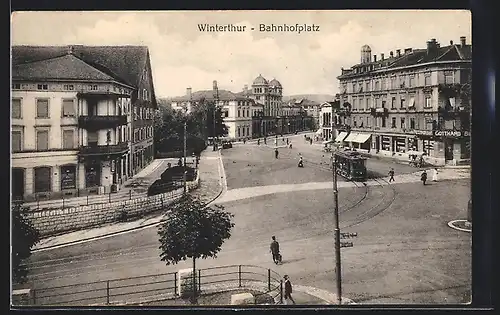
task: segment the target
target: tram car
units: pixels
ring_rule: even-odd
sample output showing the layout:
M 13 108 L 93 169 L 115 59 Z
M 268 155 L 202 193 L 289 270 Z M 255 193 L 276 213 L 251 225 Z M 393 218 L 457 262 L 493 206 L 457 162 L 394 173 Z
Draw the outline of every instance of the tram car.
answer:
M 353 151 L 335 151 L 334 156 L 336 163 L 336 170 L 339 175 L 349 180 L 358 181 L 365 181 L 367 176 L 366 165 L 366 158 L 362 156 L 359 152 Z

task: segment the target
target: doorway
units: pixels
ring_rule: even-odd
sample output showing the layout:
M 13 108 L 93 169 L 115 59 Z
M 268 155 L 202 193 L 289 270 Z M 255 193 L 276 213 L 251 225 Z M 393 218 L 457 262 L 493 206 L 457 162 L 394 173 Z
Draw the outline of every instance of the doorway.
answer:
M 445 147 L 445 161 L 449 161 L 454 159 L 453 148 L 453 141 L 449 139 L 447 139 L 444 141 Z

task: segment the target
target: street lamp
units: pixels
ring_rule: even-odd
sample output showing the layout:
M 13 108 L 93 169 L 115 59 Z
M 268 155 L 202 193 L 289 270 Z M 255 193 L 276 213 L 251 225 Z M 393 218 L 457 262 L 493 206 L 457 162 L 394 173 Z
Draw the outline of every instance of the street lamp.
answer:
M 214 80 L 213 82 L 213 86 L 214 100 L 215 101 L 213 111 L 213 151 L 215 151 L 217 150 L 216 143 L 216 112 L 219 99 L 217 81 Z

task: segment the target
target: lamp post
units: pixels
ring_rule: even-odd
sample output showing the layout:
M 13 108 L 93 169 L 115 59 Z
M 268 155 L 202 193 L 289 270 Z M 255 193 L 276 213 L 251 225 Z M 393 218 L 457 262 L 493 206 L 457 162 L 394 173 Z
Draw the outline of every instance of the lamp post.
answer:
M 184 128 L 183 147 L 184 152 L 183 163 L 183 171 L 184 169 L 183 176 L 183 193 L 186 194 L 187 192 L 187 177 L 186 179 L 187 173 L 186 165 L 187 145 L 187 120 L 186 122 L 187 117 L 184 117 Z

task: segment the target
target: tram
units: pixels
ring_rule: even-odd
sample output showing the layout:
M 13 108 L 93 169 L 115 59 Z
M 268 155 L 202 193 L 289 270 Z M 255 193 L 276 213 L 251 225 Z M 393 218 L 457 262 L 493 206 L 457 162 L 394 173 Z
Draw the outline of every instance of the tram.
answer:
M 336 164 L 336 170 L 339 175 L 347 179 L 355 181 L 365 181 L 367 176 L 366 165 L 366 158 L 362 156 L 359 152 L 353 151 L 337 151 L 334 153 L 334 157 Z

